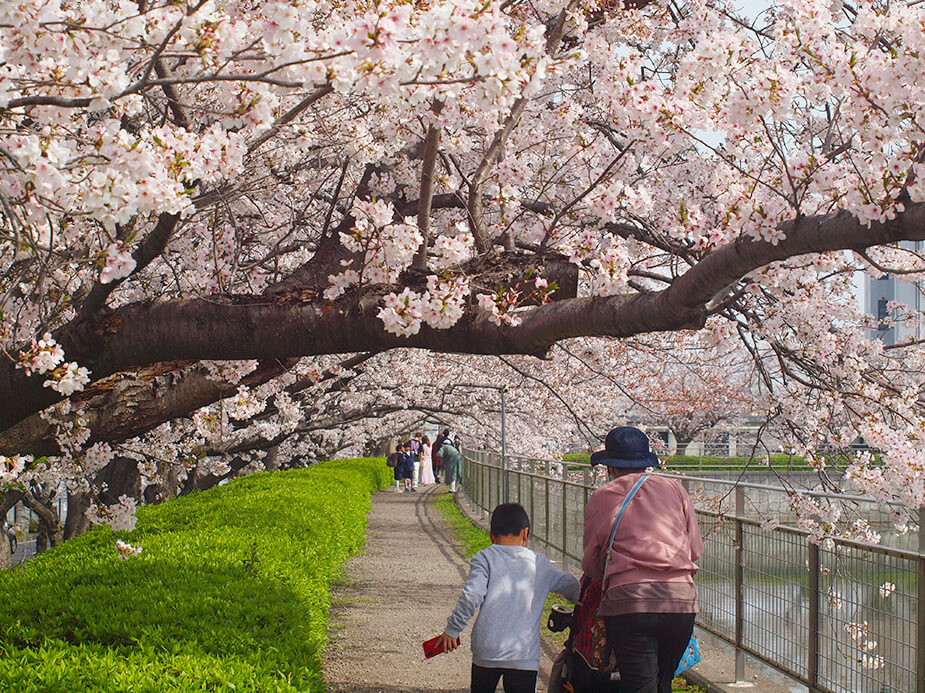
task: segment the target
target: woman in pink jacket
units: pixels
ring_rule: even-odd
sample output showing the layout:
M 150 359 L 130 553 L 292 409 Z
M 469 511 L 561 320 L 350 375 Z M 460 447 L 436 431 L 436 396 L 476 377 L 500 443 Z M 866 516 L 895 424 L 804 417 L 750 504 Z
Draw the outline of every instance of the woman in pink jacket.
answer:
M 698 606 L 698 594 L 692 578 L 698 569 L 694 562 L 702 554 L 703 542 L 690 499 L 684 488 L 675 480 L 653 475 L 646 476 L 627 505 L 610 547 L 606 547 L 616 517 L 626 497 L 643 477 L 646 468 L 659 466 L 658 459 L 649 449 L 648 438 L 640 429 L 624 426 L 612 430 L 607 437 L 604 450 L 592 454 L 591 462 L 608 466 L 610 481 L 595 491 L 590 498 L 585 511 L 583 569 L 593 580 L 604 580 L 599 614 L 606 618 L 609 642 L 614 651 L 621 676 L 621 693 L 670 693 L 673 674 L 691 637 Z M 604 576 L 606 552 L 611 554 Z

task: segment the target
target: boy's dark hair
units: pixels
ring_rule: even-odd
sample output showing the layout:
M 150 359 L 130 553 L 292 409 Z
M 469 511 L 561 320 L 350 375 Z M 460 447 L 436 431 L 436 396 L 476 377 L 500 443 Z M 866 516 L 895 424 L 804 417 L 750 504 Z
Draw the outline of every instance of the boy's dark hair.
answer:
M 530 520 L 528 515 L 524 508 L 518 503 L 506 503 L 498 505 L 493 511 L 490 520 L 490 533 L 495 536 L 510 535 L 517 535 L 525 528 L 530 528 Z

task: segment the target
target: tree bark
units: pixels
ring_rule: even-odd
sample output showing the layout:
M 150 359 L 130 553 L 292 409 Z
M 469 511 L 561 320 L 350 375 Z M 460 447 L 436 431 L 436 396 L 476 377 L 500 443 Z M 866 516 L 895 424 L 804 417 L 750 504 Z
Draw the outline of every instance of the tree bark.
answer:
M 280 470 L 280 462 L 278 454 L 279 450 L 279 445 L 269 448 L 265 457 L 262 461 L 266 469 L 272 471 Z
M 167 477 L 163 483 L 154 483 L 146 486 L 143 493 L 143 499 L 146 504 L 158 504 L 177 496 L 179 491 L 180 486 L 176 467 L 171 466 L 167 472 Z
M 249 464 L 249 461 L 241 458 L 233 458 L 228 464 L 230 468 L 229 472 L 222 474 L 200 474 L 194 467 L 181 489 L 179 495 L 184 496 L 195 491 L 200 491 L 208 489 L 218 485 L 222 481 L 235 476 L 238 472 Z
M 5 521 L 8 511 L 22 499 L 23 493 L 17 490 L 10 490 L 0 494 L 0 516 Z M 0 538 L 0 570 L 11 567 L 12 563 L 12 552 L 5 530 Z
M 12 553 L 10 545 L 5 533 L 4 531 L 4 536 L 0 538 L 0 570 L 9 569 L 12 565 Z

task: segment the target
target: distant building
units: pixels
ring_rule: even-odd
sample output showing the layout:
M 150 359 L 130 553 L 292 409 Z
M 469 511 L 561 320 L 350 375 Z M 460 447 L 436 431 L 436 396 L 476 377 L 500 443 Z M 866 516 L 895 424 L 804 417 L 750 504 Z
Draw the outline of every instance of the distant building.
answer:
M 882 340 L 886 346 L 909 341 L 922 339 L 925 334 L 922 312 L 924 307 L 922 297 L 922 284 L 900 281 L 893 275 L 886 275 L 876 279 L 866 275 L 863 284 L 863 294 L 860 298 L 867 312 L 879 320 L 882 327 L 872 331 L 871 337 Z M 894 326 L 888 320 L 891 316 L 888 304 L 894 301 L 907 307 L 912 314 L 908 319 L 902 319 Z M 904 241 L 901 246 L 920 253 L 925 249 L 925 243 L 918 241 Z

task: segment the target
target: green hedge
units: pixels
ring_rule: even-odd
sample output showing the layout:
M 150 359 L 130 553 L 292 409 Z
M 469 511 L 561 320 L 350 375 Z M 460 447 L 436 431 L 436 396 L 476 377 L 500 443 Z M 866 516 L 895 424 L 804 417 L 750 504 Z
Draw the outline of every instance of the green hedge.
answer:
M 347 556 L 362 547 L 371 493 L 391 483 L 391 471 L 380 458 L 330 462 L 295 471 L 254 474 L 222 487 L 140 509 L 135 531 L 115 533 L 101 526 L 0 575 L 0 691 L 188 691 L 195 690 L 288 691 L 323 691 L 320 657 L 326 639 L 330 581 L 338 575 Z M 113 545 L 117 537 L 144 549 L 140 555 L 121 562 Z

